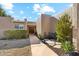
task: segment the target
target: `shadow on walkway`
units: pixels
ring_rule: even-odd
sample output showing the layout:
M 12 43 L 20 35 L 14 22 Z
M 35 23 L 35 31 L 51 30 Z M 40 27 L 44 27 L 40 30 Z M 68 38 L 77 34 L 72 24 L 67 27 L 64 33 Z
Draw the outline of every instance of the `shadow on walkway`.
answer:
M 61 48 L 59 48 L 53 47 L 57 45 L 58 44 L 56 44 L 52 46 L 47 43 L 48 42 L 42 41 L 43 43 L 56 53 L 60 56 L 63 56 L 64 52 Z

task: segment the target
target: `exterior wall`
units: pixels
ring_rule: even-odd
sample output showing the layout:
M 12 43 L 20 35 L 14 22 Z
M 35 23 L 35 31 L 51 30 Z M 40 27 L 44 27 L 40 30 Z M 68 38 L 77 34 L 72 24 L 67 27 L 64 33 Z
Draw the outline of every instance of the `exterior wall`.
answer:
M 44 33 L 47 35 L 50 29 L 49 24 L 50 18 L 51 17 L 43 14 L 41 16 L 42 20 L 41 18 L 42 22 L 42 32 L 44 36 Z
M 30 25 L 35 26 L 36 26 L 36 22 L 32 22 L 28 21 L 27 24 L 28 25 L 32 26 Z
M 78 36 L 77 31 L 77 4 L 74 4 L 73 7 L 73 17 L 72 21 L 73 25 L 73 43 L 76 51 L 77 49 L 78 51 L 77 42 L 78 44 L 77 39 L 77 34 Z
M 14 27 L 14 25 L 11 20 L 13 20 L 11 18 L 7 17 L 0 17 L 0 29 L 13 29 Z
M 42 30 L 41 27 L 42 29 L 42 24 L 41 17 L 39 17 L 36 23 L 36 28 L 37 34 L 42 34 Z
M 75 8 L 71 7 L 67 9 L 63 12 L 55 16 L 58 20 L 59 18 L 60 17 L 65 14 L 67 14 L 71 17 L 70 18 L 71 23 L 74 15 L 73 14 L 74 10 L 73 9 Z M 74 25 L 73 22 L 72 24 Z
M 4 36 L 4 31 L 11 29 L 14 29 L 14 25 L 11 21 L 12 19 L 8 17 L 0 17 L 0 38 L 3 38 Z
M 75 25 L 73 32 L 74 32 L 73 35 L 73 41 L 77 51 L 79 51 L 79 2 L 78 4 L 74 4 L 74 6 L 75 12 L 74 10 L 76 17 L 75 18 L 77 19 L 74 19 Z M 75 32 L 75 30 L 76 30 L 76 31 Z
M 70 15 L 72 21 L 73 31 L 73 44 L 75 48 L 75 50 L 79 51 L 79 4 L 77 2 L 76 4 L 74 3 L 71 10 L 68 10 L 68 14 Z
M 77 20 L 77 8 L 75 4 L 73 4 L 73 6 L 67 9 L 63 12 L 55 16 L 58 20 L 59 18 L 60 17 L 65 14 L 68 14 L 70 17 L 70 21 L 72 22 L 72 26 L 76 28 L 77 28 L 77 22 L 76 24 Z
M 48 15 L 42 14 L 38 21 L 37 22 L 37 27 L 36 25 L 37 31 L 37 33 L 42 35 L 46 34 L 47 36 L 49 32 L 54 33 L 55 32 L 55 28 L 57 20 L 57 19 Z M 52 25 L 52 26 L 51 27 L 51 25 Z
M 15 26 L 19 25 L 23 25 L 25 27 L 22 29 L 27 30 L 27 22 L 24 22 L 20 21 L 22 22 L 16 21 L 12 23 L 14 23 L 14 27 L 16 30 Z
M 56 25 L 58 20 L 56 18 L 52 17 L 50 19 L 50 25 L 49 23 L 50 29 L 49 31 L 54 33 L 56 30 Z

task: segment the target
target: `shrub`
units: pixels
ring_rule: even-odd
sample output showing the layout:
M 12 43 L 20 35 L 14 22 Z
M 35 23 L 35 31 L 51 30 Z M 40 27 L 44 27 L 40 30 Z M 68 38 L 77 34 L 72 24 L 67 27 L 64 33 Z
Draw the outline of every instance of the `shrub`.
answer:
M 71 42 L 67 41 L 63 43 L 62 44 L 61 46 L 66 53 L 72 51 L 70 52 L 74 51 L 74 48 Z
M 29 34 L 27 30 L 8 30 L 4 32 L 6 38 L 9 39 L 23 39 L 28 38 Z
M 66 14 L 62 16 L 61 16 L 57 24 L 56 31 L 57 36 L 57 40 L 61 42 L 67 41 L 71 41 L 72 37 L 72 29 L 71 22 L 68 20 L 70 20 L 70 16 Z
M 73 50 L 72 39 L 72 23 L 68 20 L 70 20 L 70 16 L 67 14 L 63 15 L 62 15 L 59 20 L 57 24 L 56 31 L 57 36 L 57 40 L 61 42 L 62 46 L 61 46 L 65 52 L 68 52 Z

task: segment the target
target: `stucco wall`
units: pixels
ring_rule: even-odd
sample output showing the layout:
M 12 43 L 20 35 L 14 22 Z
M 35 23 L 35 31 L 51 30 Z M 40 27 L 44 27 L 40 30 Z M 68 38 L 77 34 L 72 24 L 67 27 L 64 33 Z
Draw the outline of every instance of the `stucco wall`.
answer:
M 0 17 L 0 38 L 3 38 L 4 36 L 4 31 L 12 29 L 14 29 L 14 24 L 12 22 L 12 18 L 6 17 Z
M 36 22 L 36 30 L 38 35 L 41 34 L 42 34 L 41 27 L 42 27 L 41 22 L 41 18 L 40 16 Z
M 72 19 L 73 31 L 73 44 L 75 48 L 75 50 L 79 51 L 79 3 L 74 3 L 72 7 L 72 12 L 69 13 L 73 15 L 71 17 Z
M 75 45 L 78 47 L 76 47 L 79 52 L 79 3 L 75 4 L 74 3 L 74 8 L 76 8 L 75 14 L 76 12 L 77 19 L 74 20 L 75 22 L 76 27 L 74 28 L 78 31 L 76 31 L 77 36 L 76 34 L 77 38 L 78 39 L 74 39 L 76 40 Z M 75 34 L 74 33 L 74 35 L 75 35 Z M 74 38 L 74 37 L 73 36 L 73 38 Z
M 36 26 L 38 35 L 39 34 L 44 35 L 44 34 L 48 35 L 49 32 L 53 33 L 57 30 L 55 30 L 57 21 L 57 19 L 48 15 L 42 14 L 41 13 L 41 17 L 37 20 L 37 25 Z
M 49 27 L 50 16 L 48 16 L 43 14 L 41 15 L 42 25 L 42 33 L 45 34 L 43 33 L 48 34 L 50 28 Z
M 49 31 L 54 33 L 55 31 L 56 33 L 56 25 L 58 21 L 55 17 L 51 17 L 50 20 L 49 24 L 50 22 L 49 27 L 50 25 L 50 30 Z
M 0 29 L 13 29 L 14 28 L 14 24 L 12 23 L 12 19 L 8 17 L 0 17 Z

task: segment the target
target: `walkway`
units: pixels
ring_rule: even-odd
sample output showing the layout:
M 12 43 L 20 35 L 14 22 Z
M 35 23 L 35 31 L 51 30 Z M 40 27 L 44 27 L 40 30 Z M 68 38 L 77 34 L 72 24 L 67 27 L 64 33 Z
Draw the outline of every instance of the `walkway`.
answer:
M 30 35 L 30 39 L 31 45 L 32 56 L 58 56 L 55 52 L 50 49 L 44 44 L 35 36 L 34 35 Z
M 40 44 L 41 42 L 35 35 L 31 35 L 30 33 L 29 37 L 30 41 L 30 44 L 33 44 L 31 45 L 36 44 Z

